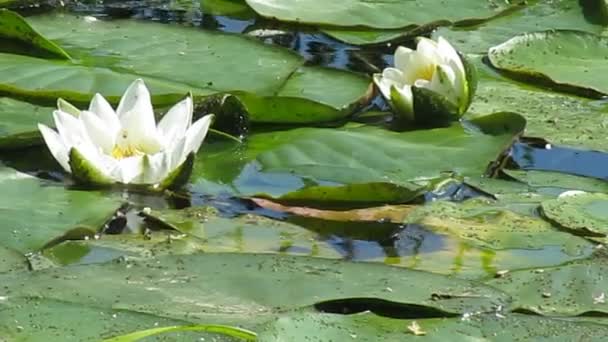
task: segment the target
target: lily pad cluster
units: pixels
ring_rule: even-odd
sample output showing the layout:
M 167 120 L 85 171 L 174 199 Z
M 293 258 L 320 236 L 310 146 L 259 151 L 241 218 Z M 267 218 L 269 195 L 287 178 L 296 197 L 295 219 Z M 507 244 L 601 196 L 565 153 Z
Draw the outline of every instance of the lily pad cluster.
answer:
M 170 339 L 234 341 L 523 340 L 603 340 L 607 336 L 606 269 L 607 174 L 601 172 L 608 148 L 605 138 L 606 88 L 601 74 L 608 52 L 605 41 L 606 5 L 604 1 L 533 0 L 522 2 L 464 0 L 430 1 L 205 0 L 200 3 L 149 1 L 96 4 L 68 3 L 59 11 L 45 1 L 33 14 L 26 1 L 1 1 L 0 27 L 0 213 L 0 339 L 33 341 Z M 89 187 L 119 183 L 137 186 Z

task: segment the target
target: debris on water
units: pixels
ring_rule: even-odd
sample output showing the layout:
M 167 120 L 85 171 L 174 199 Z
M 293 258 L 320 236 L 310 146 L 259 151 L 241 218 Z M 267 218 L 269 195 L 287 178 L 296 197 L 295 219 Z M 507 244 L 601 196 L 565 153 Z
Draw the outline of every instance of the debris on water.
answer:
M 551 297 L 551 293 L 549 292 L 544 292 L 543 294 L 542 292 L 542 297 L 545 298 L 549 298 Z
M 601 294 L 596 297 L 593 298 L 593 303 L 596 304 L 605 304 L 605 294 L 603 291 Z
M 500 270 L 495 273 L 495 278 L 501 278 L 505 276 L 505 275 L 509 273 L 509 270 Z
M 421 326 L 415 321 L 412 321 L 410 325 L 408 325 L 407 329 L 413 334 L 417 336 L 421 336 L 426 335 L 426 331 L 422 330 Z

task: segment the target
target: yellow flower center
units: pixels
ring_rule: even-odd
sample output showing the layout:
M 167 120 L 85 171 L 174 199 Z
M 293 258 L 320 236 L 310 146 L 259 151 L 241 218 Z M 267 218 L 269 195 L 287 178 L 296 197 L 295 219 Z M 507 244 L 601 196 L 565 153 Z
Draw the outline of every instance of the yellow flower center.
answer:
M 122 159 L 134 156 L 141 155 L 145 154 L 140 147 L 129 144 L 128 139 L 128 132 L 125 130 L 121 131 L 116 143 L 113 148 L 110 155 L 116 159 Z
M 430 63 L 423 67 L 419 68 L 416 69 L 415 80 L 422 79 L 429 81 L 431 81 L 435 71 L 436 67 L 434 64 Z
M 112 150 L 111 155 L 116 159 L 121 159 L 130 157 L 138 155 L 143 155 L 144 153 L 136 147 L 132 146 L 128 146 L 124 147 L 117 145 L 115 145 Z

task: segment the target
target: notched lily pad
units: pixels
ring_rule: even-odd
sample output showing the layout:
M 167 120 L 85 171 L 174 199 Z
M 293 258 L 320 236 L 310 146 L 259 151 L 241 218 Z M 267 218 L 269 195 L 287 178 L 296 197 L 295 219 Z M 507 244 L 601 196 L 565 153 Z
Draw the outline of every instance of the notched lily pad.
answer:
M 608 236 L 608 194 L 592 193 L 586 193 L 563 197 L 548 201 L 542 202 L 541 207 L 543 216 L 564 228 L 583 236 L 604 237 Z
M 605 59 L 608 54 L 608 38 L 587 32 L 567 30 L 551 30 L 546 31 L 520 34 L 499 45 L 489 48 L 488 57 L 493 66 L 520 78 L 527 78 L 548 86 L 586 96 L 599 98 L 608 94 L 608 82 L 605 78 L 596 76 L 608 73 L 608 64 Z

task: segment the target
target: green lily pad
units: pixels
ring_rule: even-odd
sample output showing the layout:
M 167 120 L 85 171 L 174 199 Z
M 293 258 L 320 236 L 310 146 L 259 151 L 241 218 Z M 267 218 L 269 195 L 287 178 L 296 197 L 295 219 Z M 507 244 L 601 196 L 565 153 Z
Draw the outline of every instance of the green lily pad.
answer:
M 368 199 L 372 202 L 393 198 L 403 202 L 410 196 L 414 196 L 430 182 L 451 173 L 463 175 L 483 175 L 489 164 L 508 148 L 515 135 L 519 134 L 525 121 L 518 115 L 502 113 L 490 116 L 483 122 L 474 121 L 465 128 L 458 123 L 446 128 L 405 132 L 394 132 L 379 128 L 352 124 L 342 128 L 300 128 L 288 130 L 253 134 L 243 145 L 214 144 L 207 147 L 206 152 L 197 158 L 193 174 L 194 188 L 203 192 L 225 192 L 246 195 L 265 194 L 274 198 L 299 190 L 304 191 L 289 195 L 292 199 L 321 200 L 325 199 L 337 202 L 355 201 L 361 203 Z M 339 188 L 339 186 L 357 184 L 358 192 L 363 198 L 354 198 L 348 194 L 353 188 Z M 313 186 L 321 186 L 316 190 L 302 190 Z M 499 135 L 482 134 L 484 129 Z M 374 188 L 379 186 L 384 190 L 374 193 Z M 500 123 L 509 129 L 498 130 Z
M 201 239 L 200 249 L 210 252 L 265 253 L 299 254 L 318 257 L 341 258 L 340 254 L 325 242 L 319 241 L 316 233 L 290 223 L 274 220 L 260 216 L 249 214 L 232 218 L 221 217 L 216 210 L 210 207 L 178 209 L 176 210 L 169 209 L 151 212 L 145 216 L 149 219 L 164 224 L 177 231 Z
M 608 109 L 608 104 L 603 101 L 596 101 L 567 94 L 548 91 L 506 79 L 500 76 L 478 58 L 470 56 L 478 71 L 480 85 L 470 109 L 465 118 L 470 118 L 495 112 L 516 110 L 524 116 L 527 122 L 526 135 L 534 137 L 544 137 L 552 143 L 580 148 L 608 151 L 608 140 L 597 138 L 604 136 L 608 122 L 605 114 Z
M 261 16 L 285 21 L 333 26 L 362 26 L 374 28 L 388 29 L 401 28 L 411 25 L 420 25 L 439 20 L 447 20 L 453 22 L 461 22 L 481 20 L 486 19 L 499 13 L 507 7 L 498 3 L 490 3 L 482 1 L 468 0 L 455 0 L 448 2 L 433 0 L 421 2 L 384 1 L 374 0 L 370 1 L 360 0 L 340 0 L 329 3 L 318 0 L 304 0 L 286 4 L 279 0 L 245 0 Z
M 0 224 L 3 228 L 0 232 L 0 245 L 10 248 L 23 253 L 36 251 L 52 240 L 59 237 L 73 228 L 81 228 L 96 231 L 110 218 L 120 205 L 120 199 L 97 192 L 66 190 L 63 186 L 43 181 L 8 168 L 4 167 L 0 169 L 0 191 L 3 195 L 0 201 L 0 210 L 3 214 L 0 219 Z
M 606 64 L 606 57 L 608 53 L 608 39 L 594 34 L 580 31 L 556 30 L 520 34 L 499 45 L 489 48 L 488 57 L 494 67 L 516 75 L 527 77 L 570 91 L 587 96 L 598 97 L 608 94 L 608 82 L 596 75 L 608 72 Z
M 116 102 L 116 92 L 101 88 L 111 85 L 125 91 L 120 82 L 88 81 L 87 76 L 91 73 L 102 73 L 129 78 L 141 77 L 164 81 L 184 89 L 180 96 L 190 90 L 196 95 L 207 95 L 226 92 L 241 94 L 253 121 L 306 123 L 337 120 L 349 114 L 360 101 L 365 101 L 370 94 L 370 79 L 353 73 L 329 69 L 303 66 L 304 59 L 288 50 L 267 45 L 248 37 L 197 30 L 183 27 L 126 20 L 88 22 L 76 16 L 58 14 L 33 17 L 29 19 L 32 25 L 47 37 L 60 44 L 73 56 L 75 61 L 58 66 L 46 61 L 38 61 L 38 71 L 31 66 L 19 65 L 20 60 L 13 55 L 6 56 L 6 60 L 0 59 L 0 77 L 2 68 L 10 68 L 13 76 L 1 77 L 0 90 L 4 85 L 8 92 L 46 98 L 58 95 L 39 92 L 39 88 L 60 87 L 61 96 L 69 100 L 84 102 L 96 91 Z M 151 90 L 152 94 L 159 96 L 164 92 Z M 43 84 L 38 73 L 44 73 Z M 21 77 L 26 72 L 30 77 Z M 72 76 L 66 80 L 65 74 Z M 65 30 L 66 25 L 73 29 Z
M 35 342 L 43 342 L 51 340 L 72 341 L 99 340 L 131 332 L 135 330 L 168 325 L 181 325 L 187 323 L 183 321 L 126 310 L 114 309 L 109 307 L 101 308 L 94 305 L 86 305 L 40 298 L 23 298 L 11 297 L 6 300 L 0 301 L 0 336 L 12 341 L 23 340 Z M 201 333 L 192 333 L 180 332 L 165 336 L 181 340 L 194 340 L 198 338 L 214 339 L 219 342 L 224 341 L 236 341 L 231 339 L 218 339 L 218 335 Z M 51 287 L 48 291 L 56 291 L 57 289 Z
M 608 333 L 608 327 L 600 324 L 570 322 L 557 319 L 518 314 L 494 315 L 472 315 L 466 318 L 414 319 L 395 319 L 383 317 L 370 313 L 363 313 L 348 315 L 327 314 L 308 311 L 298 311 L 281 316 L 272 322 L 262 325 L 257 337 L 264 341 L 348 341 L 352 340 L 373 342 L 381 340 L 392 341 L 452 341 L 456 342 L 532 340 L 537 341 L 601 341 Z M 419 328 L 419 335 L 414 334 L 414 322 Z
M 573 256 L 584 255 L 585 250 L 590 251 L 594 245 L 586 240 L 558 230 L 542 219 L 518 214 L 508 210 L 502 209 L 500 204 L 489 200 L 470 200 L 460 204 L 444 201 L 437 201 L 426 205 L 411 213 L 407 218 L 408 222 L 421 224 L 437 232 L 456 236 L 476 246 L 497 250 L 506 249 L 541 249 L 548 246 L 559 246 L 566 253 Z
M 578 190 L 590 192 L 597 192 L 608 193 L 608 182 L 598 179 L 566 174 L 557 172 L 530 170 L 512 170 L 504 169 L 503 172 L 512 177 L 535 188 L 554 188 L 564 190 Z
M 0 149 L 7 149 L 35 145 L 40 143 L 40 135 L 37 130 L 36 123 L 41 123 L 49 126 L 53 126 L 52 114 L 53 108 L 37 106 L 26 102 L 16 100 L 6 97 L 0 97 Z
M 433 37 L 442 36 L 448 40 L 461 51 L 468 53 L 476 53 L 485 54 L 490 48 L 503 42 L 520 33 L 547 30 L 552 29 L 584 31 L 599 34 L 604 30 L 604 26 L 587 19 L 584 13 L 584 1 L 560 0 L 528 0 L 526 6 L 474 27 L 441 27 L 433 33 Z M 586 2 L 599 2 L 594 0 Z
M 608 265 L 605 256 L 599 256 L 591 258 L 554 267 L 541 269 L 532 269 L 509 272 L 503 277 L 488 281 L 487 284 L 500 289 L 512 295 L 514 299 L 513 309 L 551 316 L 575 316 L 595 313 L 608 314 L 608 304 L 604 298 L 608 282 L 605 275 L 608 270 Z
M 0 37 L 3 39 L 8 39 L 18 41 L 31 49 L 40 51 L 60 59 L 70 59 L 70 56 L 59 46 L 43 37 L 30 26 L 25 19 L 15 12 L 5 9 L 0 8 Z
M 343 183 L 386 182 L 400 184 L 436 178 L 449 171 L 461 175 L 484 174 L 488 165 L 510 144 L 512 136 L 507 134 L 495 136 L 466 131 L 459 123 L 450 127 L 401 133 L 396 133 L 372 127 L 358 127 L 340 130 L 332 129 L 300 129 L 297 138 L 260 154 L 256 158 L 264 172 L 285 172 L 315 179 Z M 357 151 L 355 159 L 352 151 Z
M 545 217 L 551 221 L 556 223 L 565 228 L 574 231 L 580 235 L 604 237 L 608 235 L 608 194 L 592 193 L 587 193 L 578 195 L 559 198 L 543 202 L 541 206 L 542 212 Z
M 28 270 L 27 260 L 24 255 L 18 252 L 0 245 L 0 273 L 22 271 Z
M 363 298 L 378 299 L 396 305 L 420 305 L 440 316 L 479 311 L 486 312 L 508 304 L 509 298 L 493 288 L 471 282 L 425 272 L 414 271 L 376 264 L 355 263 L 300 257 L 246 254 L 206 254 L 185 256 L 170 256 L 147 260 L 54 268 L 24 274 L 0 275 L 0 279 L 5 289 L 3 295 L 14 299 L 32 297 L 88 306 L 93 305 L 101 309 L 122 309 L 188 321 L 193 323 L 241 325 L 246 328 L 274 318 L 278 312 L 336 299 Z

